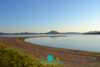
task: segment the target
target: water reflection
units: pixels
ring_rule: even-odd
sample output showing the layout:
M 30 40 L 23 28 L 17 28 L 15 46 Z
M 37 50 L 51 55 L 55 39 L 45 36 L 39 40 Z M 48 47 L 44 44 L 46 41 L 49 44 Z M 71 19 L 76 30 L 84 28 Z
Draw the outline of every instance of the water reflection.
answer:
M 38 44 L 41 45 L 55 47 L 69 49 L 83 50 L 87 51 L 100 52 L 100 36 L 98 35 L 90 35 L 92 36 L 88 35 L 65 35 L 68 37 L 42 37 L 34 38 L 26 39 L 25 41 Z

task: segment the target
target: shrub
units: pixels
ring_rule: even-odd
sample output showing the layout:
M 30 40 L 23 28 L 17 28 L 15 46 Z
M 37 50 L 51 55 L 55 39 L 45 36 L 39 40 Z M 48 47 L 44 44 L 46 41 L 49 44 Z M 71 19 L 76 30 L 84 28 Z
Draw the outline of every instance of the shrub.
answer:
M 12 48 L 10 48 L 2 43 L 0 43 L 0 67 L 62 67 L 58 65 L 48 65 L 42 64 L 38 64 L 41 60 L 42 62 L 42 60 L 35 58 L 34 55 L 32 55 L 26 54 L 20 51 L 16 50 Z M 57 61 L 59 61 L 58 59 Z M 56 61 L 56 60 L 55 59 L 55 61 Z
M 7 46 L 1 43 L 0 44 L 0 66 L 5 67 L 44 67 L 44 65 L 42 65 L 36 64 L 41 60 L 39 60 L 32 55 L 29 55 L 17 50 L 10 48 Z

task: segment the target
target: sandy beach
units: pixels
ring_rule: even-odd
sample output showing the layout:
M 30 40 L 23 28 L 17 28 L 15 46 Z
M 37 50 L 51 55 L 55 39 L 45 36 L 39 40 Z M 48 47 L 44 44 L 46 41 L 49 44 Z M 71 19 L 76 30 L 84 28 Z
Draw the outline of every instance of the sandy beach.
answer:
M 58 48 L 43 46 L 42 46 L 35 44 L 28 43 L 23 40 L 29 37 L 0 37 L 0 41 L 4 43 L 6 45 L 7 45 L 12 48 L 23 51 L 24 52 L 29 54 L 33 54 L 38 58 L 40 58 L 46 60 L 46 57 L 49 55 L 53 55 L 55 59 L 56 58 L 57 58 L 61 59 L 59 60 L 63 62 L 65 67 L 100 67 L 100 53 L 92 52 L 85 51 L 75 50 L 66 49 Z

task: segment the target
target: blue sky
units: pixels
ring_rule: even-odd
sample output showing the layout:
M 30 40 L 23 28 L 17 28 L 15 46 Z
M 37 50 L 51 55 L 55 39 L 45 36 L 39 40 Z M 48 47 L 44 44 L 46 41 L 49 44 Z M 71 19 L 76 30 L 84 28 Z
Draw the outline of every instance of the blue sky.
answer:
M 0 32 L 47 32 L 51 30 L 56 30 L 62 32 L 83 32 L 97 30 L 95 31 L 100 31 L 100 0 L 0 0 Z

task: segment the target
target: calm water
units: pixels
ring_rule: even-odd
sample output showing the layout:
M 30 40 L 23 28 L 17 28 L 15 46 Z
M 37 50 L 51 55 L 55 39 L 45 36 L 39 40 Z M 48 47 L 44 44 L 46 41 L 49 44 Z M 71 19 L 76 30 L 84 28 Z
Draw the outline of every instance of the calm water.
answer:
M 66 35 L 66 37 L 41 37 L 26 39 L 25 41 L 32 43 L 33 43 L 45 46 L 55 47 L 69 49 L 82 50 L 96 52 L 100 52 L 100 35 Z
M 68 49 L 83 50 L 87 51 L 100 52 L 100 35 L 82 35 L 78 34 L 80 35 L 76 34 L 72 34 L 74 35 L 68 34 L 35 34 L 31 35 L 4 35 L 1 37 L 36 37 L 38 38 L 31 38 L 24 40 L 27 42 L 34 43 L 40 45 L 54 47 L 63 48 Z M 42 37 L 44 36 L 53 36 L 51 37 Z M 59 37 L 52 37 L 54 36 L 61 36 Z M 37 37 L 38 36 L 43 36 L 41 37 Z M 63 36 L 65 37 L 62 37 Z
M 67 36 L 64 34 L 34 34 L 28 35 L 30 34 L 26 35 L 28 34 L 24 35 L 0 35 L 0 37 L 37 37 L 50 36 Z

